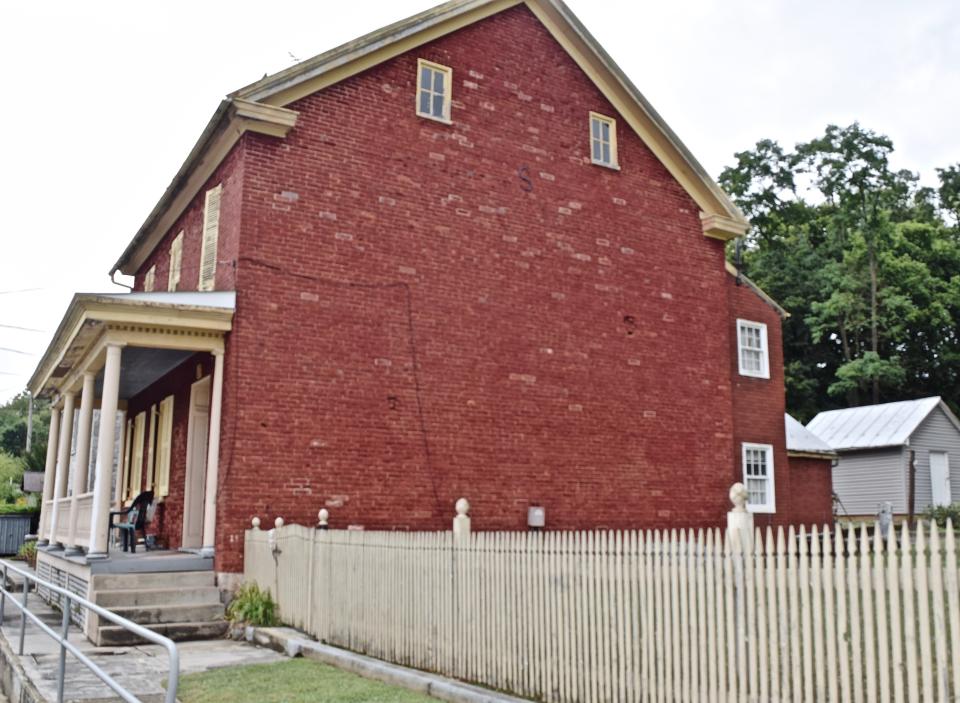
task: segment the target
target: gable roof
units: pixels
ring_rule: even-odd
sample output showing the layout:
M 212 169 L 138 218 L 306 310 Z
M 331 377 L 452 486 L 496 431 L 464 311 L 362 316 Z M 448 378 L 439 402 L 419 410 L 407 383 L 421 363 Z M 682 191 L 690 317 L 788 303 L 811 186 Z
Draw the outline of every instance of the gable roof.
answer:
M 940 407 L 960 432 L 960 422 L 939 396 L 822 412 L 805 427 L 835 450 L 866 449 L 906 445 L 917 428 L 935 408 Z
M 786 447 L 789 454 L 821 455 L 827 458 L 837 456 L 831 447 L 789 414 L 784 413 L 785 425 Z
M 201 137 L 163 196 L 110 272 L 134 273 L 244 131 L 249 130 L 283 138 L 296 121 L 297 113 L 286 106 L 310 94 L 341 81 L 410 50 L 507 9 L 523 4 L 531 11 L 601 91 L 700 208 L 704 235 L 726 241 L 746 232 L 750 223 L 562 0 L 453 0 L 388 26 L 260 80 L 230 94 L 211 119 Z

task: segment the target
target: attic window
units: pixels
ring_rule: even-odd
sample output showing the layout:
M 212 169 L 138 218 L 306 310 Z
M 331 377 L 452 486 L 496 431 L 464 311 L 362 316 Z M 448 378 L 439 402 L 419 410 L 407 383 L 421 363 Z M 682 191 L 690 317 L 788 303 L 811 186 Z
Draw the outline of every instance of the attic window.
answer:
M 739 371 L 740 375 L 769 379 L 769 357 L 767 339 L 767 329 L 766 324 L 737 319 L 738 357 Z
M 419 59 L 418 64 L 417 93 L 417 115 L 449 124 L 452 87 L 452 68 Z
M 593 164 L 615 169 L 619 169 L 617 154 L 616 131 L 616 120 L 590 111 L 590 128 L 591 160 Z
M 145 274 L 143 282 L 143 292 L 152 292 L 155 287 L 156 267 L 154 264 Z

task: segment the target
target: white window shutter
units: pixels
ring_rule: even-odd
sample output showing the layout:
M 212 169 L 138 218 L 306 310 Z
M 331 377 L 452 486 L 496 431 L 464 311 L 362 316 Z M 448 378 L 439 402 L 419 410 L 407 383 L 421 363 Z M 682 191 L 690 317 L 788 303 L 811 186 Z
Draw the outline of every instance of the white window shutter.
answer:
M 160 404 L 159 430 L 157 448 L 156 477 L 156 484 L 155 495 L 159 498 L 169 495 L 169 483 L 172 437 L 172 428 L 174 401 L 174 395 L 169 395 Z
M 139 493 L 141 484 L 144 453 L 144 439 L 146 420 L 146 412 L 141 412 L 134 418 L 134 429 L 133 438 L 132 461 L 129 476 L 129 483 L 127 487 L 126 494 L 129 499 L 136 497 Z
M 184 232 L 180 231 L 171 244 L 168 278 L 168 291 L 176 291 L 180 280 L 181 265 L 182 259 L 182 248 Z
M 214 289 L 216 268 L 221 196 L 222 185 L 218 185 L 206 192 L 201 249 L 201 257 L 198 290 L 203 291 L 210 291 Z
M 128 487 L 129 483 L 133 432 L 133 423 L 132 419 L 127 419 L 126 426 L 123 463 L 122 468 L 122 476 L 120 486 L 120 492 L 117 498 L 117 502 L 121 504 L 124 502 L 129 491 Z
M 151 490 L 153 486 L 155 463 L 156 429 L 157 407 L 154 405 L 150 407 L 148 418 L 149 430 L 147 450 L 147 458 L 145 484 L 144 490 Z
M 152 292 L 155 287 L 156 267 L 154 264 L 146 273 L 144 278 L 143 289 L 146 292 Z

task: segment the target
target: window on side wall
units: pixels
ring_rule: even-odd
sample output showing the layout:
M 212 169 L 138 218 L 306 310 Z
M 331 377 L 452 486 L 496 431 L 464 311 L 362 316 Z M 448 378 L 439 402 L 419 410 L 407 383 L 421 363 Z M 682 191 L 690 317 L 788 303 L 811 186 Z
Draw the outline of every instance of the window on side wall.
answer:
M 156 267 L 154 264 L 146 273 L 144 277 L 143 286 L 144 292 L 151 292 L 155 290 Z
M 451 120 L 450 110 L 452 91 L 452 68 L 419 59 L 418 63 L 417 86 L 417 101 L 416 105 L 417 115 L 449 124 Z
M 181 265 L 182 259 L 182 246 L 184 233 L 182 230 L 174 239 L 170 247 L 168 281 L 168 291 L 176 291 L 180 280 Z
M 772 445 L 764 444 L 742 443 L 742 457 L 743 479 L 748 492 L 748 503 L 747 508 L 750 512 L 761 513 L 775 513 L 775 495 L 773 449 Z
M 767 329 L 766 324 L 737 319 L 738 357 L 739 371 L 741 375 L 767 379 L 769 375 L 769 359 L 767 339 Z
M 617 152 L 616 131 L 616 121 L 612 118 L 592 112 L 589 114 L 590 132 L 591 160 L 593 164 L 615 169 L 619 169 Z
M 222 185 L 218 185 L 206 192 L 204 209 L 200 268 L 198 286 L 199 291 L 214 291 L 217 260 L 217 253 Z

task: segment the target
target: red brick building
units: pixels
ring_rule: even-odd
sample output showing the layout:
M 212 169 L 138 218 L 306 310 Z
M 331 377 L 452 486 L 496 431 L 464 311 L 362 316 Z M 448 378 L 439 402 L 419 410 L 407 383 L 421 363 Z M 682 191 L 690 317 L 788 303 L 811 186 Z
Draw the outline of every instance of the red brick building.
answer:
M 725 265 L 724 242 L 746 232 L 747 222 L 642 96 L 559 0 L 457 1 L 394 25 L 236 91 L 222 103 L 166 193 L 112 269 L 135 276 L 135 293 L 123 296 L 77 296 L 31 383 L 33 392 L 54 395 L 63 411 L 51 442 L 43 528 L 48 540 L 96 557 L 106 551 L 106 509 L 149 488 L 159 500 L 150 527 L 163 547 L 201 550 L 221 573 L 242 570 L 242 534 L 254 515 L 310 524 L 327 507 L 332 527 L 362 526 L 368 529 L 448 529 L 457 497 L 469 498 L 474 529 L 524 529 L 531 504 L 545 507 L 547 528 L 711 526 L 724 520 L 731 482 L 748 482 L 755 509 L 778 523 L 820 518 L 830 495 L 810 494 L 806 478 L 786 458 L 780 308 Z M 78 404 L 77 424 L 88 445 L 69 441 Z

